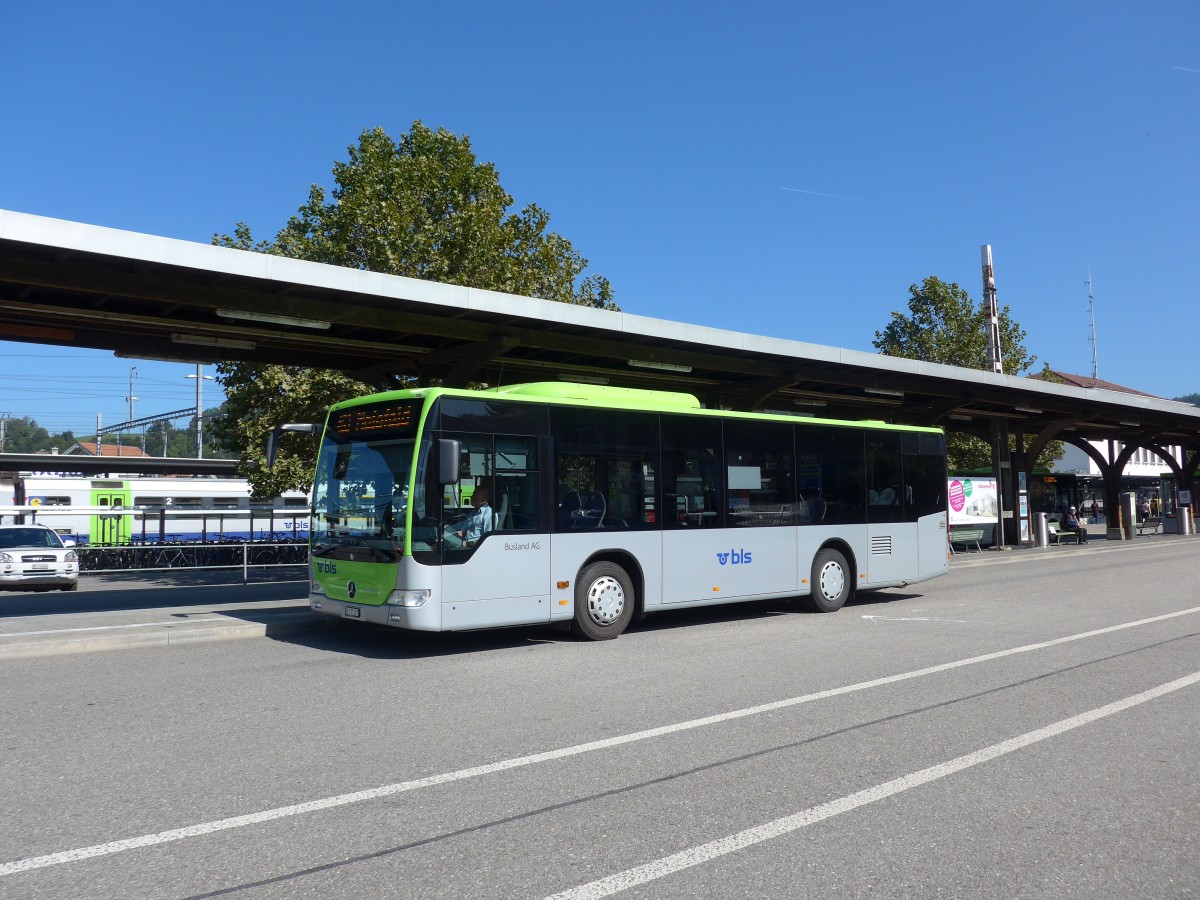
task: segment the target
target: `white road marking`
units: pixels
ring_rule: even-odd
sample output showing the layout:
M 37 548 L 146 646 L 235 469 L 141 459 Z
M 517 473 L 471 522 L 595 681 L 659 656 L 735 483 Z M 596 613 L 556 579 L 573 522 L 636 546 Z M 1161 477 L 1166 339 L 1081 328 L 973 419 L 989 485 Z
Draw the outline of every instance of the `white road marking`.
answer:
M 0 639 L 9 638 L 16 638 L 40 635 L 62 634 L 131 628 L 163 626 L 173 626 L 199 622 L 223 621 L 227 618 L 218 616 L 207 618 L 191 618 L 174 621 L 135 623 L 116 625 L 96 626 L 49 630 L 10 633 L 0 634 Z
M 892 617 L 877 615 L 863 615 L 862 619 L 881 621 L 914 622 L 944 622 L 962 624 L 968 624 L 967 620 L 959 620 L 931 617 Z
M 791 833 L 807 826 L 929 783 L 981 764 L 1200 682 L 1200 671 L 1146 691 L 918 771 L 802 811 L 689 849 L 554 895 L 546 900 L 597 900 L 766 841 Z
M 632 733 L 384 786 L 194 825 L 0 864 L 1 876 L 113 854 L 324 810 L 551 761 L 792 707 L 1021 654 L 1176 618 L 1200 612 L 1200 606 L 1188 609 L 928 667 L 921 669 Z

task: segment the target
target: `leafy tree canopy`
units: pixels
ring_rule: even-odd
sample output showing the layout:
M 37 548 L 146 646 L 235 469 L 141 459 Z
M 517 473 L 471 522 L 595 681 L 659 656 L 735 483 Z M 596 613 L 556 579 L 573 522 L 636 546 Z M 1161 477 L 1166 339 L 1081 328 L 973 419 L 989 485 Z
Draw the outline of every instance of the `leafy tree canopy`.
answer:
M 617 310 L 610 281 L 600 275 L 583 276 L 588 263 L 567 239 L 549 230 L 549 213 L 532 203 L 513 213 L 513 197 L 502 188 L 495 165 L 477 161 L 468 137 L 416 123 L 396 141 L 380 128 L 364 131 L 346 161 L 334 163 L 332 191 L 313 184 L 307 200 L 272 241 L 256 241 L 247 225 L 238 222 L 233 234 L 214 235 L 214 244 L 343 266 L 601 308 Z M 226 362 L 216 368 L 225 391 L 229 416 L 215 426 L 224 445 L 237 450 L 258 497 L 307 486 L 317 450 L 311 438 L 294 437 L 283 443 L 275 470 L 265 471 L 262 443 L 272 426 L 287 421 L 320 421 L 330 403 L 370 391 L 370 387 L 341 374 L 308 369 Z
M 944 282 L 931 275 L 920 285 L 910 285 L 909 313 L 892 312 L 890 324 L 881 332 L 877 331 L 873 343 L 882 354 L 976 369 L 987 369 L 987 338 L 980 306 L 957 284 Z M 1024 374 L 1036 361 L 1023 344 L 1026 334 L 1012 318 L 1009 307 L 1005 305 L 999 312 L 999 327 L 1004 371 L 1009 374 Z
M 327 408 L 335 402 L 369 392 L 371 388 L 339 372 L 325 369 L 293 368 L 279 365 L 255 366 L 239 363 L 221 363 L 216 369 L 225 388 L 227 416 L 214 422 L 213 427 L 222 442 L 236 442 L 240 455 L 239 469 L 249 478 L 255 499 L 268 499 L 288 490 L 307 490 L 311 483 L 317 448 L 315 439 L 309 434 L 285 434 L 281 440 L 274 467 L 266 468 L 265 448 L 268 436 L 276 425 L 292 422 L 323 422 Z
M 910 285 L 908 313 L 892 312 L 890 324 L 875 333 L 874 345 L 882 354 L 982 370 L 988 370 L 987 343 L 984 315 L 979 305 L 957 284 L 944 282 L 932 275 L 918 285 Z M 1027 333 L 1013 320 L 1008 305 L 998 311 L 1000 343 L 1004 371 L 1009 374 L 1025 374 L 1038 361 L 1023 344 Z M 992 453 L 988 442 L 964 433 L 947 432 L 948 465 L 952 469 L 974 469 L 991 467 Z M 1062 455 L 1062 442 L 1051 441 L 1039 457 L 1037 465 L 1048 466 Z
M 1200 393 L 1194 393 L 1192 394 L 1186 395 L 1179 397 L 1173 399 L 1179 402 L 1189 403 L 1193 405 L 1200 406 Z
M 4 436 L 3 451 L 11 453 L 32 453 L 47 452 L 52 448 L 57 448 L 61 453 L 78 440 L 70 430 L 57 434 L 51 434 L 30 417 L 17 417 L 4 419 Z

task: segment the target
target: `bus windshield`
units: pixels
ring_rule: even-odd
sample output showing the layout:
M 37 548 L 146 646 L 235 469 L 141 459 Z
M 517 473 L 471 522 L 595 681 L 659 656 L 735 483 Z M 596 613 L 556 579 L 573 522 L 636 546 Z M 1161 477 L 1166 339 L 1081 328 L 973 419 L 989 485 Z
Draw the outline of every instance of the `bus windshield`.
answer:
M 314 557 L 353 559 L 364 550 L 371 551 L 368 560 L 393 563 L 402 552 L 405 540 L 405 519 L 408 502 L 408 486 L 416 443 L 412 438 L 368 440 L 344 439 L 340 435 L 327 433 L 319 455 L 314 490 L 314 512 L 312 553 Z

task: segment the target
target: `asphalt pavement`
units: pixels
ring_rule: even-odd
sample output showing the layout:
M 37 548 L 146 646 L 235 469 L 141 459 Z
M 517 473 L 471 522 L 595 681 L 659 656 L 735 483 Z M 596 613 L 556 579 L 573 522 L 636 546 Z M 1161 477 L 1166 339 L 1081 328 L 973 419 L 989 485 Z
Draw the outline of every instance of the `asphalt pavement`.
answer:
M 76 592 L 7 592 L 0 594 L 0 660 L 155 646 L 173 646 L 201 642 L 273 636 L 319 626 L 318 617 L 307 608 L 307 580 L 296 580 L 294 571 L 273 581 L 247 584 L 223 582 L 207 573 L 172 573 L 174 580 L 161 577 L 143 579 L 127 576 L 82 576 Z
M 0 660 L 147 647 L 179 646 L 201 642 L 280 636 L 328 626 L 329 618 L 308 610 L 306 580 L 295 578 L 298 569 L 291 567 L 267 575 L 274 580 L 246 584 L 229 580 L 229 573 L 200 571 L 143 576 L 118 574 L 81 576 L 77 592 L 6 592 L 0 595 Z M 1196 540 L 1196 536 L 1138 535 L 1131 541 L 1108 541 L 1098 527 L 1084 546 L 1068 543 L 1042 548 L 1025 547 L 958 552 L 951 560 L 951 568 L 1053 563 L 1055 558 L 1079 554 L 1130 553 L 1171 542 Z

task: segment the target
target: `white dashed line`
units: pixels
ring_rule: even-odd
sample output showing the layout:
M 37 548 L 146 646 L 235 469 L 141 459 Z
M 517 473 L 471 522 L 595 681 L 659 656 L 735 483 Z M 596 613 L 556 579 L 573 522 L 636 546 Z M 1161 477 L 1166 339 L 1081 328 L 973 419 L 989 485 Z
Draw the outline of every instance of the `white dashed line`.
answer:
M 546 900 L 597 900 L 798 830 L 804 827 L 949 776 L 1200 682 L 1200 671 L 1149 690 L 973 752 L 782 818 L 736 833 L 554 895 Z
M 126 839 L 0 864 L 1 876 L 103 856 L 213 833 L 321 811 L 425 788 L 557 760 L 797 706 L 807 703 L 846 695 L 913 679 L 1172 619 L 1200 612 L 1200 606 L 1188 609 L 990 653 L 898 674 L 655 728 L 413 780 Z

